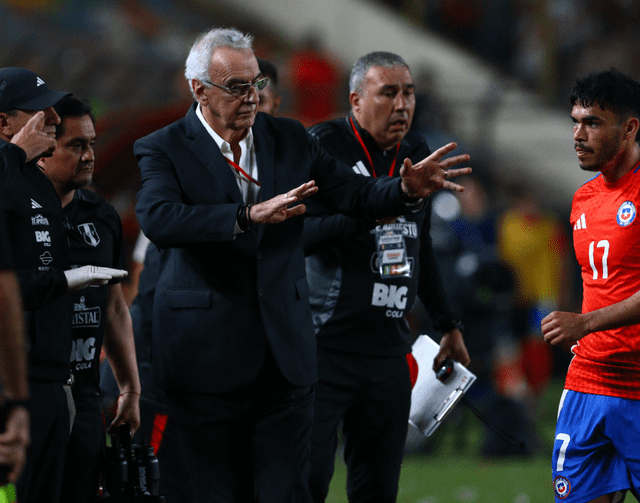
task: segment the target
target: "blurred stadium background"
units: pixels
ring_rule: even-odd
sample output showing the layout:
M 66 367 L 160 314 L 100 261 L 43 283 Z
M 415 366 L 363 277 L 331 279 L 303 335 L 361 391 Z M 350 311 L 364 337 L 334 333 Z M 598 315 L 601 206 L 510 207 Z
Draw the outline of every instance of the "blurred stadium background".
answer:
M 514 449 L 498 438 L 462 406 L 428 442 L 410 430 L 399 501 L 429 503 L 460 502 L 538 502 L 552 499 L 549 463 L 555 411 L 569 357 L 567 351 L 548 349 L 540 340 L 539 321 L 549 309 L 580 309 L 580 279 L 573 256 L 568 218 L 572 193 L 589 176 L 579 170 L 573 151 L 568 96 L 575 78 L 592 70 L 614 67 L 640 78 L 640 63 L 635 46 L 640 25 L 640 3 L 629 0 L 142 0 L 3 0 L 0 4 L 0 66 L 24 66 L 41 74 L 53 89 L 69 91 L 92 102 L 98 121 L 97 163 L 93 188 L 111 201 L 122 216 L 129 253 L 139 233 L 133 206 L 140 181 L 132 149 L 134 140 L 183 116 L 191 98 L 182 74 L 184 60 L 195 35 L 213 26 L 232 26 L 255 34 L 255 53 L 275 63 L 280 73 L 281 115 L 297 118 L 308 125 L 346 113 L 348 105 L 347 77 L 353 60 L 372 50 L 388 50 L 402 55 L 412 67 L 419 100 L 413 125 L 427 136 L 432 149 L 452 140 L 472 156 L 474 174 L 465 197 L 440 193 L 434 202 L 434 239 L 453 295 L 463 313 L 477 380 L 470 397 L 497 424 L 528 442 L 526 451 Z M 416 334 L 429 332 L 429 323 L 419 305 L 411 322 Z M 343 471 L 334 482 L 333 501 L 345 501 Z

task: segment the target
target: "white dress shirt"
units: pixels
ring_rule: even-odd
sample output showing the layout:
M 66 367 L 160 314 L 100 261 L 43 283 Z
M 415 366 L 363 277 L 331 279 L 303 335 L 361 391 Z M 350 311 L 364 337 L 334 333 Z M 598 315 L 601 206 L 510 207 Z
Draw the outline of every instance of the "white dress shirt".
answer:
M 253 139 L 252 128 L 245 138 L 239 142 L 241 150 L 241 153 L 238 165 L 255 180 L 258 180 L 258 170 Z M 235 177 L 245 203 L 252 204 L 259 202 L 260 192 L 260 187 L 246 177 L 230 164 L 229 167 Z M 196 114 L 205 128 L 214 140 L 220 149 L 221 153 L 228 159 L 234 162 L 234 157 L 230 144 L 219 136 L 206 121 L 202 113 L 201 106 L 199 103 L 196 109 Z

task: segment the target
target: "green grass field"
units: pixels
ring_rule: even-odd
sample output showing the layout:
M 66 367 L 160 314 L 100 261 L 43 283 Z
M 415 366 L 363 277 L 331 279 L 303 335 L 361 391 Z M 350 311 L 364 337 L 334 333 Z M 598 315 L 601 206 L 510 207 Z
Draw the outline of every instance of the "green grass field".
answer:
M 536 418 L 536 431 L 540 445 L 537 454 L 529 457 L 485 458 L 479 455 L 482 430 L 482 422 L 473 416 L 466 431 L 467 443 L 462 453 L 454 446 L 458 429 L 445 423 L 434 435 L 439 435 L 436 446 L 424 454 L 411 454 L 406 456 L 402 468 L 398 503 L 542 503 L 554 501 L 551 479 L 551 456 L 557 407 L 561 392 L 563 380 L 554 380 L 548 388 L 539 405 L 539 412 Z M 336 461 L 336 470 L 327 502 L 346 503 L 346 470 L 341 458 Z
M 538 457 L 520 460 L 485 460 L 472 456 L 419 456 L 413 455 L 405 458 L 402 469 L 397 503 L 541 503 L 553 501 L 553 491 L 551 486 L 550 457 Z M 327 502 L 347 502 L 345 487 L 345 472 L 344 465 L 340 464 L 336 471 Z

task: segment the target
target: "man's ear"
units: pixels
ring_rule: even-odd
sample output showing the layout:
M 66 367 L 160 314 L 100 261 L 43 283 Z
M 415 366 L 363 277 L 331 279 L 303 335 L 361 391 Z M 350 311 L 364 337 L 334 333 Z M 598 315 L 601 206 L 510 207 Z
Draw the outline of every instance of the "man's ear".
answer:
M 625 131 L 625 136 L 630 138 L 635 139 L 639 133 L 638 129 L 640 125 L 640 119 L 633 117 L 627 120 Z
M 11 139 L 14 135 L 13 128 L 12 128 L 9 120 L 10 116 L 6 113 L 0 111 L 0 135 L 6 138 Z
M 360 107 L 360 102 L 361 98 L 360 94 L 356 91 L 352 91 L 349 96 L 349 100 L 351 108 L 354 112 L 358 111 Z
M 191 79 L 191 87 L 194 95 L 197 101 L 203 106 L 208 106 L 208 98 L 205 93 L 206 88 L 203 83 L 196 79 Z

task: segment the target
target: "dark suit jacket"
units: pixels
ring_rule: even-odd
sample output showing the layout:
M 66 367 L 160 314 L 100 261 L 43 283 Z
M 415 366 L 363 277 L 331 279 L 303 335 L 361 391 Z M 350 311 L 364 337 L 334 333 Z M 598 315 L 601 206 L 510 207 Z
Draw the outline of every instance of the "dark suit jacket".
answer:
M 234 237 L 235 220 L 242 196 L 229 166 L 215 143 L 196 116 L 194 103 L 184 118 L 137 141 L 134 149 L 143 178 L 136 209 L 142 230 L 162 251 L 160 271 L 154 304 L 153 367 L 160 384 L 164 389 L 206 393 L 218 393 L 233 390 L 252 382 L 261 368 L 268 344 L 284 377 L 294 385 L 309 385 L 316 381 L 316 346 L 308 301 L 309 295 L 302 244 L 303 218 L 292 218 L 279 224 L 263 225 Z M 258 113 L 253 129 L 262 201 L 267 200 L 313 179 L 320 189 L 314 198 L 339 212 L 362 218 L 376 218 L 407 213 L 397 178 L 368 179 L 354 174 L 350 168 L 326 154 L 299 122 Z

